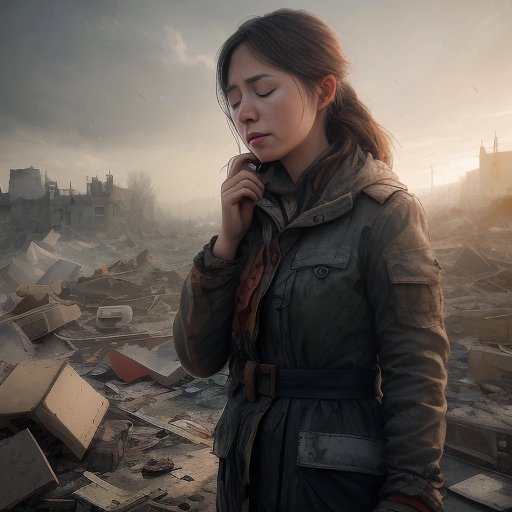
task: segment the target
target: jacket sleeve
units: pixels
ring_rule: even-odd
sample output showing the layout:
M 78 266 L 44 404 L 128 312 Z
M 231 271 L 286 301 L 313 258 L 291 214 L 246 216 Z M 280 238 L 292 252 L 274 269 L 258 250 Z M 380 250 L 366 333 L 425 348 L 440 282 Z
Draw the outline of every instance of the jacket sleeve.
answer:
M 440 280 L 440 268 L 430 246 L 428 229 L 423 209 L 415 197 L 405 192 L 396 192 L 385 204 L 368 238 L 368 293 L 374 312 L 378 354 L 382 380 L 381 386 L 386 440 L 384 456 L 388 476 L 381 490 L 382 498 L 397 493 L 418 498 L 436 512 L 443 511 L 444 478 L 439 467 L 444 445 L 446 404 L 444 392 L 447 378 L 446 366 L 449 354 L 449 344 L 444 327 L 442 307 L 443 301 Z
M 232 322 L 234 311 L 234 296 L 242 260 L 225 261 L 214 256 L 211 250 L 217 237 L 213 238 L 194 259 L 192 268 L 183 285 L 179 308 L 173 326 L 175 348 L 181 363 L 187 372 L 196 377 L 203 378 L 212 375 L 221 369 L 229 359 L 231 346 Z

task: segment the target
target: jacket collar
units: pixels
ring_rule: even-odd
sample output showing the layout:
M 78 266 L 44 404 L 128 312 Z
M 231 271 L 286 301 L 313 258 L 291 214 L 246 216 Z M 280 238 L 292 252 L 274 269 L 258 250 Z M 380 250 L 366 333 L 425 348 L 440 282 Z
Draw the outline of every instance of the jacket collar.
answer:
M 398 182 L 398 178 L 383 162 L 375 161 L 370 153 L 365 154 L 358 145 L 355 154 L 341 162 L 333 158 L 338 148 L 334 143 L 322 153 L 317 160 L 304 171 L 296 183 L 292 182 L 283 166 L 278 162 L 272 163 L 260 176 L 265 186 L 266 194 L 256 205 L 272 217 L 281 229 L 285 227 L 280 205 L 275 203 L 281 195 L 292 194 L 306 196 L 304 187 L 312 187 L 312 183 L 320 167 L 325 163 L 326 159 L 330 158 L 334 161 L 326 167 L 324 171 L 327 180 L 321 180 L 319 189 L 314 194 L 316 198 L 312 204 L 307 206 L 286 228 L 316 226 L 342 216 L 351 210 L 355 198 L 367 187 L 378 184 L 391 185 L 404 189 L 406 187 Z

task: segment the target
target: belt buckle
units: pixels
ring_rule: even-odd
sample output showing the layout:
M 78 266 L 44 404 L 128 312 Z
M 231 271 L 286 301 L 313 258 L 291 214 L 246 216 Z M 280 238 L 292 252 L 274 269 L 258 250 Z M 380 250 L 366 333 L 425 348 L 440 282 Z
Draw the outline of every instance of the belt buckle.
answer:
M 271 398 L 276 398 L 276 393 L 277 371 L 277 366 L 268 364 L 260 364 L 258 368 L 261 374 L 265 374 L 270 375 L 270 388 Z
M 255 402 L 258 400 L 257 391 L 257 384 L 256 379 L 258 378 L 257 373 L 259 373 L 270 376 L 270 393 L 271 398 L 276 398 L 277 376 L 277 366 L 268 364 L 260 364 L 254 361 L 247 361 L 244 368 L 244 383 L 246 398 L 249 402 Z

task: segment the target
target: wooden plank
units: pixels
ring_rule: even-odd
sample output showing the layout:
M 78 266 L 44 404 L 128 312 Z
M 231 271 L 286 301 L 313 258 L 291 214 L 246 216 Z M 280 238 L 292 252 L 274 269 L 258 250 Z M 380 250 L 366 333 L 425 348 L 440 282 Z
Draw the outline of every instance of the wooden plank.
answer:
M 126 408 L 121 404 L 118 403 L 114 406 L 129 415 L 142 420 L 150 424 L 165 430 L 197 444 L 202 444 L 206 446 L 213 446 L 213 439 L 205 439 L 199 436 L 195 435 L 180 427 L 173 424 L 151 416 L 138 412 L 133 412 Z
M 83 475 L 89 479 L 92 483 L 81 488 L 72 493 L 73 495 L 84 501 L 97 507 L 103 511 L 110 512 L 119 512 L 133 510 L 134 507 L 143 503 L 147 503 L 150 490 L 133 493 L 119 488 L 109 483 L 90 472 L 86 471 Z

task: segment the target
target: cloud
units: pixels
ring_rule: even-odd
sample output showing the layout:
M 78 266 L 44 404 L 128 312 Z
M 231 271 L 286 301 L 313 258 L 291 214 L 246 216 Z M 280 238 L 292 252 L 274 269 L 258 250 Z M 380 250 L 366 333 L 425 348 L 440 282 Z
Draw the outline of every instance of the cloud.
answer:
M 57 1 L 43 1 L 35 3 L 22 1 L 0 3 L 0 33 L 5 35 L 0 54 L 0 96 L 10 100 L 0 102 L 0 136 L 11 136 L 22 131 L 43 132 L 52 143 L 99 149 L 112 145 L 144 144 L 155 139 L 171 139 L 176 144 L 192 145 L 195 139 L 205 136 L 205 123 L 197 123 L 198 115 L 210 117 L 217 108 L 215 100 L 213 60 L 202 54 L 195 55 L 189 51 L 181 33 L 167 24 L 165 20 L 142 19 L 143 13 L 133 12 L 118 1 L 81 3 Z M 24 25 L 23 32 L 17 28 Z
M 187 65 L 191 65 L 204 64 L 208 69 L 213 70 L 215 66 L 215 63 L 213 58 L 200 54 L 194 56 L 190 56 L 187 46 L 184 41 L 181 33 L 173 27 L 167 27 L 166 29 L 168 41 L 178 58 L 180 63 Z

